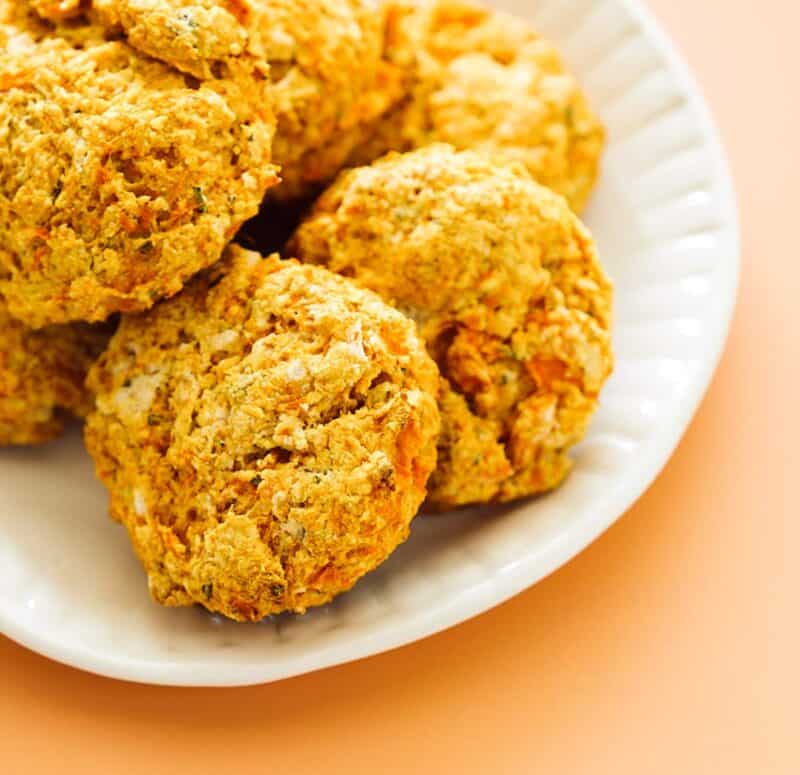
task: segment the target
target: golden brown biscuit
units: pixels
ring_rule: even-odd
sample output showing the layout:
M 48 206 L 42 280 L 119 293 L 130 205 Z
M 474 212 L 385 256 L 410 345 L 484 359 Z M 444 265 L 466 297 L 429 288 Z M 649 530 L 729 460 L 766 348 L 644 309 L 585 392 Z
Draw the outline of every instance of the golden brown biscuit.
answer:
M 407 97 L 363 134 L 348 163 L 353 166 L 368 164 L 389 150 L 406 151 L 434 142 L 446 142 L 458 148 L 482 150 L 525 165 L 535 180 L 565 196 L 577 213 L 584 207 L 597 178 L 605 131 L 591 110 L 577 82 L 564 65 L 556 49 L 523 20 L 464 0 L 424 0 L 417 4 L 405 2 L 390 4 L 386 58 L 407 73 Z
M 61 435 L 67 411 L 83 417 L 89 410 L 93 401 L 84 383 L 89 367 L 104 349 L 110 334 L 107 330 L 82 324 L 52 327 L 36 331 L 29 329 L 8 315 L 4 302 L 0 298 L 0 446 L 39 444 Z
M 111 514 L 127 528 L 147 572 L 153 597 L 165 605 L 199 604 L 237 620 L 255 620 L 284 610 L 298 611 L 327 602 L 382 562 L 407 536 L 434 465 L 439 421 L 435 398 L 438 374 L 410 322 L 374 295 L 321 268 L 261 256 L 233 246 L 220 266 L 203 274 L 178 296 L 145 314 L 127 318 L 88 381 L 97 394 L 97 408 L 87 421 L 86 440 L 99 474 L 111 492 Z
M 402 97 L 398 72 L 383 59 L 384 16 L 374 0 L 93 0 L 91 15 L 102 23 L 123 33 L 132 46 L 197 77 L 208 77 L 247 47 L 270 62 L 278 126 L 273 159 L 281 166 L 283 184 L 271 192 L 271 197 L 284 200 L 301 198 L 335 176 L 349 156 L 358 136 L 354 131 L 377 118 Z
M 440 402 L 443 426 L 439 447 L 439 466 L 430 483 L 430 500 L 439 507 L 513 499 L 557 487 L 570 468 L 568 449 L 584 435 L 602 386 L 612 368 L 610 326 L 612 287 L 600 264 L 592 238 L 562 198 L 534 182 L 522 165 L 500 165 L 479 154 L 436 144 L 405 155 L 392 154 L 371 166 L 346 172 L 321 198 L 286 249 L 302 260 L 322 264 L 375 291 L 414 319 L 445 380 Z
M 52 35 L 7 23 L 0 26 L 7 43 L 0 50 L 0 236 L 0 267 L 10 275 L 0 286 L 12 315 L 34 327 L 77 320 L 99 321 L 116 312 L 142 310 L 180 290 L 187 278 L 216 261 L 240 225 L 257 211 L 267 188 L 278 180 L 270 159 L 275 120 L 270 108 L 267 68 L 250 56 L 229 62 L 220 77 L 200 81 L 142 55 L 122 41 L 106 41 L 91 36 L 79 44 L 56 27 Z

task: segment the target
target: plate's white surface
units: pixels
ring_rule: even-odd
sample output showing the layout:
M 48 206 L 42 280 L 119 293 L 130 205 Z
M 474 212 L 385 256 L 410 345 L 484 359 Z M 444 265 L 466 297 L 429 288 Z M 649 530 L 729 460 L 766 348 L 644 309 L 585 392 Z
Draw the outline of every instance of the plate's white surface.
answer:
M 611 132 L 604 177 L 587 217 L 617 289 L 615 342 L 618 368 L 602 397 L 602 407 L 587 439 L 576 452 L 577 468 L 562 490 L 541 499 L 487 512 L 468 512 L 417 520 L 410 540 L 384 566 L 331 606 L 302 617 L 282 617 L 257 625 L 237 625 L 195 610 L 165 610 L 150 602 L 144 579 L 121 528 L 106 518 L 106 498 L 83 451 L 78 431 L 44 450 L 0 451 L 0 631 L 48 656 L 91 671 L 131 680 L 184 685 L 229 685 L 264 682 L 351 660 L 415 640 L 478 614 L 541 579 L 584 548 L 626 510 L 656 476 L 677 443 L 705 391 L 722 348 L 734 302 L 738 275 L 738 228 L 734 197 L 724 157 L 710 117 L 686 70 L 649 15 L 631 0 L 498 0 L 498 5 L 534 20 L 544 32 L 562 46 Z

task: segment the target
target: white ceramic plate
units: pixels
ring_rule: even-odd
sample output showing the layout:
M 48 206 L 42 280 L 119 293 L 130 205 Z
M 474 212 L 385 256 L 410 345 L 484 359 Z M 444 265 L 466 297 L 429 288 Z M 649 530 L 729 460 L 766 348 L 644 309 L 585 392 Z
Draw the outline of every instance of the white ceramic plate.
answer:
M 105 675 L 145 682 L 184 685 L 235 685 L 266 682 L 374 654 L 442 630 L 498 604 L 555 570 L 594 540 L 636 500 L 662 468 L 686 428 L 710 380 L 726 336 L 737 287 L 739 246 L 735 200 L 724 155 L 709 113 L 687 71 L 650 15 L 632 0 L 506 0 L 497 4 L 531 19 L 565 51 L 611 131 L 604 177 L 587 217 L 617 288 L 615 343 L 618 369 L 603 394 L 601 409 L 587 439 L 576 452 L 576 470 L 563 488 L 547 497 L 486 513 L 470 512 L 417 520 L 411 538 L 384 566 L 331 606 L 300 617 L 282 617 L 257 625 L 237 625 L 197 610 L 166 610 L 150 602 L 144 578 L 121 529 L 106 518 L 106 494 L 95 480 L 77 431 L 44 450 L 0 452 L 0 628 L 6 635 L 52 658 Z

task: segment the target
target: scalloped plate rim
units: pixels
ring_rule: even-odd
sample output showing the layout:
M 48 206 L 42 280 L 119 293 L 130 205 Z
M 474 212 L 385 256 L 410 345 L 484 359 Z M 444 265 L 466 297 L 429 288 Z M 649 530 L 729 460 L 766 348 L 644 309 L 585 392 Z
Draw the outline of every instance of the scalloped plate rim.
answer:
M 714 156 L 715 177 L 720 187 L 720 210 L 727 216 L 723 225 L 731 245 L 730 255 L 720 256 L 720 264 L 728 265 L 722 281 L 725 293 L 719 317 L 711 323 L 713 336 L 697 372 L 681 400 L 671 405 L 673 422 L 650 445 L 647 456 L 621 480 L 591 518 L 572 525 L 559 542 L 533 548 L 504 569 L 502 575 L 489 577 L 431 610 L 420 610 L 389 627 L 322 648 L 311 655 L 282 659 L 280 663 L 232 664 L 222 669 L 217 661 L 191 660 L 153 661 L 123 657 L 96 650 L 59 645 L 53 637 L 47 637 L 8 618 L 0 605 L 0 630 L 5 636 L 44 656 L 91 673 L 127 681 L 174 686 L 243 686 L 270 682 L 361 659 L 403 646 L 450 628 L 499 605 L 554 572 L 596 540 L 639 499 L 667 463 L 699 407 L 708 388 L 723 351 L 735 306 L 739 282 L 741 242 L 738 209 L 730 167 L 715 123 L 701 91 L 686 64 L 651 12 L 638 0 L 615 0 L 640 24 L 642 34 L 666 61 L 666 69 L 676 78 L 707 139 L 707 151 Z

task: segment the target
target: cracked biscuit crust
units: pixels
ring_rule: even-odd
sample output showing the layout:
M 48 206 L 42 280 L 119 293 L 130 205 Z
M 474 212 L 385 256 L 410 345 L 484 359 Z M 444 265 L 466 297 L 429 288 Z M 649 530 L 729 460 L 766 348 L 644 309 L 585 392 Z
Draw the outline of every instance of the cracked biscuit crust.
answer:
M 89 368 L 103 350 L 108 340 L 108 331 L 86 325 L 56 326 L 37 331 L 29 329 L 9 315 L 4 303 L 0 299 L 0 446 L 41 444 L 55 438 L 62 433 L 66 411 L 83 417 L 91 407 L 92 399 L 84 383 Z
M 410 322 L 372 294 L 322 268 L 262 256 L 233 246 L 222 265 L 206 272 L 174 299 L 141 316 L 127 318 L 88 381 L 97 394 L 97 408 L 87 421 L 86 440 L 101 479 L 110 489 L 112 515 L 126 526 L 146 570 L 153 598 L 166 605 L 199 604 L 237 620 L 254 620 L 286 610 L 298 612 L 327 602 L 381 563 L 407 536 L 435 462 L 439 421 L 435 395 L 439 375 Z
M 270 159 L 275 120 L 270 108 L 267 67 L 248 57 L 227 64 L 219 77 L 200 81 L 144 56 L 122 41 L 105 41 L 88 26 L 62 36 L 58 25 L 50 36 L 27 22 L 25 28 L 6 23 L 0 29 L 7 43 L 0 53 L 0 266 L 8 275 L 1 288 L 12 315 L 34 327 L 77 320 L 100 321 L 114 313 L 147 309 L 159 299 L 176 294 L 191 275 L 215 262 L 240 225 L 257 212 L 266 189 L 278 181 Z M 72 33 L 83 28 L 86 39 L 77 42 Z
M 521 165 L 499 165 L 481 155 L 436 144 L 405 155 L 391 154 L 372 166 L 347 172 L 325 193 L 287 248 L 301 260 L 324 265 L 375 291 L 414 319 L 445 380 L 439 400 L 443 426 L 439 447 L 439 466 L 429 485 L 431 502 L 442 508 L 489 501 L 507 501 L 557 487 L 571 467 L 567 450 L 584 435 L 602 386 L 612 369 L 610 334 L 612 287 L 600 264 L 593 240 L 563 198 L 536 184 Z
M 371 126 L 349 161 L 350 166 L 366 165 L 390 150 L 407 151 L 435 142 L 449 143 L 459 149 L 481 150 L 525 165 L 535 180 L 565 196 L 577 213 L 583 209 L 596 182 L 605 138 L 604 129 L 572 74 L 568 71 L 556 49 L 521 19 L 462 0 L 424 0 L 417 4 L 405 2 L 389 4 L 386 58 L 406 73 L 406 98 Z

